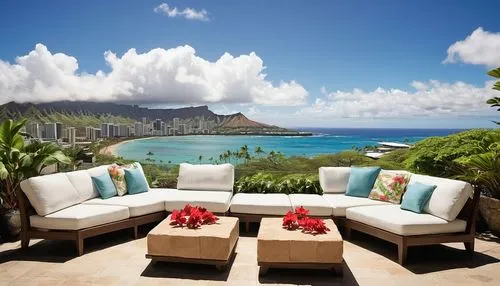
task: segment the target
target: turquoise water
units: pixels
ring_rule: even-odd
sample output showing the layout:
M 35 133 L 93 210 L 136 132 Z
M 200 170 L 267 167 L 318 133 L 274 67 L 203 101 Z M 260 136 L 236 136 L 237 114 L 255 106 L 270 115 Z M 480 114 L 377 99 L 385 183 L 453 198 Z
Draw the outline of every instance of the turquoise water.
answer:
M 221 136 L 211 135 L 164 137 L 160 137 L 144 140 L 132 141 L 119 145 L 116 151 L 118 155 L 128 159 L 142 161 L 148 158 L 147 153 L 151 151 L 154 155 L 150 156 L 157 163 L 170 163 L 174 164 L 185 162 L 198 163 L 201 154 L 203 163 L 209 163 L 211 157 L 217 160 L 220 154 L 228 150 L 235 151 L 246 144 L 252 153 L 258 145 L 267 153 L 272 150 L 281 152 L 286 156 L 310 156 L 333 153 L 352 149 L 353 146 L 360 147 L 376 145 L 381 141 L 404 142 L 415 142 L 430 136 L 442 136 L 461 131 L 449 129 L 304 129 L 304 131 L 311 131 L 315 135 L 294 137 L 290 136 Z

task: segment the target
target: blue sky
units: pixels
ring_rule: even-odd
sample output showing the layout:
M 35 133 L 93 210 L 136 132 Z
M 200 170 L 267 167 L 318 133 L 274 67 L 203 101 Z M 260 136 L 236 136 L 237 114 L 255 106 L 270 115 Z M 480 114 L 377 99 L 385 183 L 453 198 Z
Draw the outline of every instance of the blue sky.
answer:
M 209 1 L 195 1 L 4 1 L 0 5 L 0 71 L 5 72 L 3 83 L 0 75 L 0 92 L 21 101 L 44 101 L 62 99 L 134 101 L 153 106 L 178 106 L 204 104 L 219 112 L 242 111 L 254 119 L 286 126 L 349 127 L 493 127 L 488 120 L 498 116 L 483 103 L 488 91 L 486 70 L 499 66 L 500 40 L 499 1 Z M 225 53 L 232 54 L 232 60 L 213 66 Z M 446 52 L 458 41 L 465 41 L 450 54 Z M 125 59 L 124 54 L 133 47 L 136 53 Z M 188 75 L 179 80 L 179 70 L 186 69 Z M 156 47 L 173 53 L 151 53 Z M 105 51 L 111 51 L 115 57 L 105 60 Z M 16 57 L 24 56 L 31 52 L 31 57 L 16 62 Z M 51 78 L 46 74 L 57 74 L 62 69 L 61 75 Z M 157 62 L 161 62 L 165 68 L 157 68 Z M 53 56 L 58 53 L 64 54 L 63 58 Z M 189 7 L 193 14 L 184 13 Z M 176 71 L 167 70 L 171 64 Z M 466 41 L 475 32 L 475 36 Z

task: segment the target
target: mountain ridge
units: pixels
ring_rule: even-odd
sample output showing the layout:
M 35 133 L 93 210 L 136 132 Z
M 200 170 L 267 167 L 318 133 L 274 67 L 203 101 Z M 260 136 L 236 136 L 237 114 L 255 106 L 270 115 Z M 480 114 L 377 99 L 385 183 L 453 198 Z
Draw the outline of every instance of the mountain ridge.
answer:
M 217 124 L 217 128 L 222 129 L 248 128 L 255 129 L 263 128 L 270 129 L 286 130 L 286 129 L 275 126 L 262 123 L 248 119 L 243 113 L 239 112 L 227 115 L 219 115 L 210 110 L 207 105 L 165 109 L 142 107 L 138 105 L 131 105 L 106 102 L 61 101 L 42 103 L 19 103 L 12 101 L 0 106 L 0 119 L 25 117 L 34 120 L 38 120 L 42 121 L 46 118 L 54 114 L 77 116 L 77 117 L 94 116 L 105 119 L 111 117 L 123 118 L 131 121 L 141 121 L 144 116 L 150 120 L 160 119 L 164 121 L 171 121 L 175 118 L 187 119 L 197 117 L 204 117 L 204 120 L 214 120 Z

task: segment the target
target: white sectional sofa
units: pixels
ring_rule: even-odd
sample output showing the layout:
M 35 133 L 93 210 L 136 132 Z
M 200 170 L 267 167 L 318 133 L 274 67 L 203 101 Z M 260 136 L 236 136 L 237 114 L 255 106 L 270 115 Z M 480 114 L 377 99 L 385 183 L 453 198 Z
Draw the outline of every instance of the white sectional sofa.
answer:
M 18 195 L 20 202 L 22 225 L 22 248 L 28 247 L 31 238 L 76 240 L 79 255 L 83 254 L 83 240 L 88 237 L 125 228 L 133 228 L 136 237 L 138 225 L 163 220 L 168 212 L 182 208 L 188 203 L 202 206 L 215 213 L 236 216 L 248 226 L 249 222 L 259 222 L 262 217 L 282 216 L 298 207 L 302 206 L 310 210 L 310 215 L 320 217 L 332 217 L 339 227 L 343 225 L 347 240 L 352 230 L 360 231 L 397 244 L 399 253 L 398 261 L 405 264 L 408 246 L 434 244 L 449 242 L 463 242 L 467 250 L 472 253 L 474 248 L 475 220 L 479 196 L 479 192 L 473 192 L 471 185 L 461 181 L 411 174 L 410 184 L 418 182 L 437 186 L 424 209 L 425 213 L 419 214 L 404 210 L 397 204 L 345 195 L 351 169 L 347 167 L 323 167 L 319 169 L 319 177 L 323 195 L 313 194 L 261 194 L 239 193 L 233 196 L 232 191 L 234 183 L 234 168 L 231 164 L 213 165 L 200 165 L 180 164 L 177 189 L 151 189 L 144 193 L 101 199 L 93 186 L 91 176 L 100 175 L 107 171 L 108 166 L 102 166 L 83 171 L 55 174 L 31 178 L 21 183 L 22 192 Z M 403 171 L 385 171 L 390 172 L 409 172 Z
M 181 209 L 188 203 L 202 206 L 215 213 L 225 214 L 229 209 L 234 181 L 234 168 L 231 164 L 215 165 L 199 165 L 181 164 L 179 174 L 178 189 L 150 189 L 146 192 L 131 195 L 117 196 L 106 199 L 101 198 L 93 185 L 91 176 L 98 176 L 108 172 L 109 165 L 96 167 L 88 170 L 54 174 L 31 178 L 20 183 L 22 191 L 18 194 L 20 203 L 22 226 L 21 240 L 23 249 L 28 247 L 30 238 L 58 239 L 71 240 L 76 241 L 79 256 L 83 253 L 83 243 L 85 238 L 126 228 L 132 228 L 136 238 L 139 225 L 162 220 L 166 217 L 166 213 L 176 209 Z

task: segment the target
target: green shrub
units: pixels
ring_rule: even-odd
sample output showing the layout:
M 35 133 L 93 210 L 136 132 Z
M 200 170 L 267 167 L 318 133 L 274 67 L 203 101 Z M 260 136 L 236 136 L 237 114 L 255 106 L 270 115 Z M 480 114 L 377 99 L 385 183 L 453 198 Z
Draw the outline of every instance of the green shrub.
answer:
M 463 162 L 470 156 L 481 154 L 493 143 L 486 138 L 496 138 L 500 134 L 500 130 L 474 129 L 447 136 L 428 138 L 418 142 L 408 152 L 408 156 L 404 163 L 406 169 L 418 173 L 441 177 L 453 177 L 463 173 Z
M 289 194 L 294 193 L 317 194 L 322 194 L 322 191 L 319 182 L 318 174 L 311 175 L 303 174 L 286 174 L 288 175 L 265 173 L 257 173 L 257 174 L 240 178 L 235 184 L 235 193 L 280 193 Z

